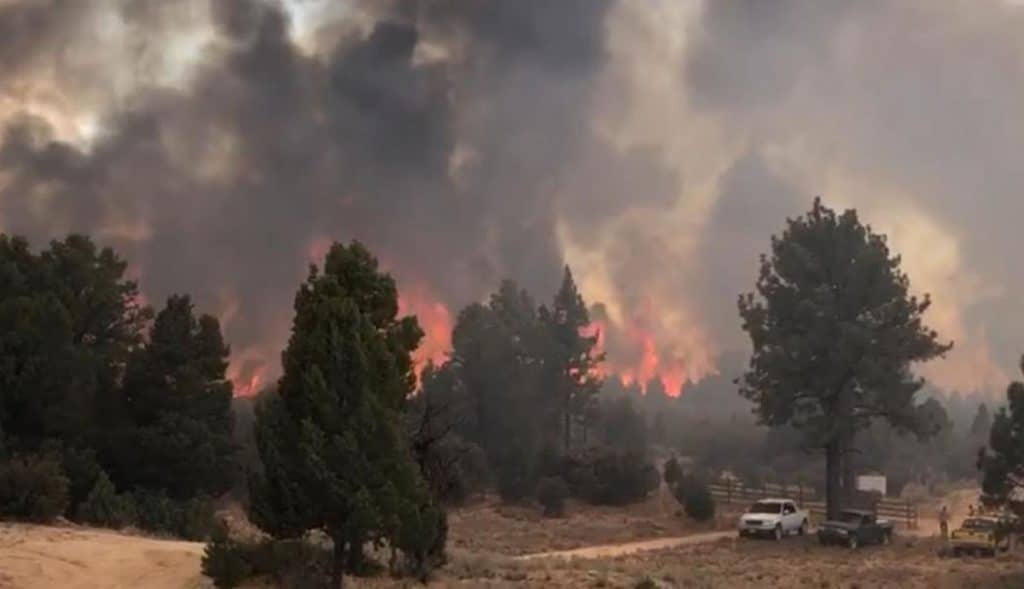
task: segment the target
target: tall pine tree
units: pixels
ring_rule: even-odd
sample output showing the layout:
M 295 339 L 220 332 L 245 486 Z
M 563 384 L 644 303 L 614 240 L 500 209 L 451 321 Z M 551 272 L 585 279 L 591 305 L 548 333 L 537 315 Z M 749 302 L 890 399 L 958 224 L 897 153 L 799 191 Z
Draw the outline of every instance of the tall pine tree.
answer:
M 237 453 L 233 440 L 232 385 L 226 377 L 229 349 L 223 339 L 217 319 L 208 315 L 197 316 L 189 296 L 171 296 L 156 317 L 145 344 L 130 355 L 123 384 L 128 424 L 107 451 L 113 478 L 123 488 L 139 487 L 164 492 L 177 499 L 187 499 L 199 495 L 217 495 L 228 490 L 236 473 Z
M 861 223 L 853 209 L 838 215 L 816 199 L 808 215 L 789 220 L 782 237 L 772 237 L 770 254 L 762 257 L 755 294 L 741 295 L 738 304 L 744 328 L 754 347 L 748 370 L 738 381 L 741 394 L 755 402 L 762 422 L 774 426 L 791 425 L 805 432 L 808 445 L 826 450 L 826 493 L 828 515 L 835 518 L 840 507 L 842 460 L 851 453 L 853 436 L 880 417 L 899 428 L 925 434 L 930 425 L 922 419 L 914 398 L 924 383 L 910 372 L 910 365 L 942 355 L 952 345 L 939 342 L 937 333 L 924 326 L 923 315 L 931 304 L 927 296 L 922 300 L 910 295 L 909 279 L 901 270 L 900 258 L 891 254 L 885 238 Z
M 550 380 L 550 388 L 556 394 L 563 438 L 563 451 L 569 452 L 572 440 L 572 427 L 574 422 L 584 424 L 603 382 L 598 369 L 605 356 L 597 349 L 598 337 L 597 333 L 587 333 L 592 328 L 588 311 L 574 281 L 570 268 L 565 266 L 563 280 L 550 309 L 540 308 L 540 316 L 547 329 L 550 340 L 549 353 L 545 355 L 545 364 Z
M 361 244 L 332 245 L 321 273 L 314 266 L 295 298 L 295 315 L 291 337 L 283 356 L 283 372 L 276 397 L 259 409 L 255 433 L 264 473 L 253 478 L 251 514 L 257 525 L 277 536 L 295 537 L 312 528 L 324 529 L 334 543 L 333 584 L 340 588 L 344 572 L 360 566 L 364 542 L 386 539 L 422 566 L 432 551 L 436 554 L 444 525 L 442 512 L 435 507 L 410 452 L 400 415 L 414 384 L 411 355 L 423 335 L 414 317 L 399 318 L 396 287 L 391 277 L 379 271 L 377 261 Z

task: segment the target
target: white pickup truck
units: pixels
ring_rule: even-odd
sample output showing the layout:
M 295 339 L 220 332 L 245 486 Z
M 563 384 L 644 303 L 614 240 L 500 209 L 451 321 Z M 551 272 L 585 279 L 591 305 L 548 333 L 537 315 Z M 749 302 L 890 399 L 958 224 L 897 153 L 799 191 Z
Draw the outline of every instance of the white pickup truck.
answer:
M 794 501 L 787 499 L 766 498 L 756 502 L 740 517 L 738 529 L 740 537 L 753 536 L 768 536 L 780 541 L 786 535 L 794 534 L 803 535 L 807 533 L 809 522 L 809 515 L 806 510 L 798 509 Z

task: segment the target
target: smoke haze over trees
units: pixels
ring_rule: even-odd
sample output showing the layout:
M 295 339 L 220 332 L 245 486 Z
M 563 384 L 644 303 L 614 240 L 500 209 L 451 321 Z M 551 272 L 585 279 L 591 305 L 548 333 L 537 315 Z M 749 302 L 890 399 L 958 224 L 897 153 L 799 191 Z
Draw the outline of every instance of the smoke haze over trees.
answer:
M 960 344 L 947 360 L 927 370 L 942 388 L 967 392 L 1002 389 L 1014 366 L 1012 304 L 1024 294 L 1024 282 L 998 254 L 1014 245 L 1022 172 L 1013 157 L 1024 145 L 1021 105 L 1024 57 L 1015 45 L 1024 10 L 1001 0 L 954 4 L 918 0 L 896 3 L 757 3 L 504 0 L 483 5 L 470 0 L 189 0 L 162 2 L 9 0 L 0 7 L 0 227 L 40 245 L 74 229 L 119 248 L 153 301 L 183 289 L 219 317 L 233 348 L 232 377 L 247 389 L 270 381 L 288 332 L 289 287 L 303 277 L 301 268 L 337 236 L 363 239 L 408 289 L 402 304 L 409 310 L 444 309 L 426 341 L 436 359 L 457 309 L 481 300 L 500 279 L 513 276 L 531 292 L 553 292 L 567 262 L 589 302 L 599 303 L 609 367 L 645 382 L 660 372 L 674 395 L 678 384 L 707 375 L 744 342 L 729 303 L 756 264 L 757 237 L 770 233 L 778 218 L 798 212 L 816 192 L 859 209 L 892 238 L 921 289 L 937 294 L 936 326 Z M 989 153 L 985 164 L 962 153 Z

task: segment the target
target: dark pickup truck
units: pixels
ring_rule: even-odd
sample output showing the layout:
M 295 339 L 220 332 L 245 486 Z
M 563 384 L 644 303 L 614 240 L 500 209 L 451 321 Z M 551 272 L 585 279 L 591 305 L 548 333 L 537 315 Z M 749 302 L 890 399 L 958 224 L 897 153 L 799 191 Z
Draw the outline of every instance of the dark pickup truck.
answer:
M 818 537 L 821 544 L 836 544 L 848 546 L 853 549 L 866 544 L 887 544 L 891 542 L 893 534 L 893 524 L 885 520 L 878 520 L 873 512 L 858 510 L 843 510 L 838 520 L 831 520 L 823 522 L 818 528 Z

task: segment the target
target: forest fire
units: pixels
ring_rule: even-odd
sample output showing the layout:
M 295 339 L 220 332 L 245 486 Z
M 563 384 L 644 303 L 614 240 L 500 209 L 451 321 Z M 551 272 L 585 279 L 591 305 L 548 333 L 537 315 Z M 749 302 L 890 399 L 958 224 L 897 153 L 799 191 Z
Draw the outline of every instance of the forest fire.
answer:
M 269 364 L 250 359 L 253 355 L 253 350 L 246 350 L 237 358 L 233 358 L 227 370 L 227 379 L 232 383 L 235 396 L 240 397 L 255 396 L 268 384 L 267 375 Z
M 451 345 L 451 334 L 453 326 L 451 314 L 446 306 L 429 295 L 425 287 L 404 288 L 399 297 L 399 315 L 416 315 L 425 335 L 420 346 L 413 354 L 417 379 L 428 361 L 439 365 L 447 358 Z
M 636 322 L 627 323 L 623 326 L 619 326 L 606 319 L 593 318 L 590 329 L 584 330 L 585 335 L 598 335 L 597 349 L 606 354 L 605 362 L 600 371 L 604 377 L 616 376 L 627 386 L 637 385 L 645 392 L 648 385 L 654 379 L 660 380 L 669 396 L 678 397 L 687 378 L 687 371 L 680 361 L 671 361 L 664 353 L 660 352 L 653 333 L 643 328 Z M 613 350 L 609 345 L 609 340 L 614 341 Z

